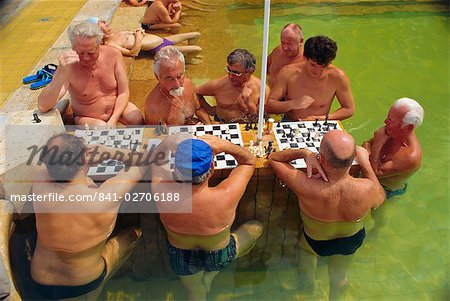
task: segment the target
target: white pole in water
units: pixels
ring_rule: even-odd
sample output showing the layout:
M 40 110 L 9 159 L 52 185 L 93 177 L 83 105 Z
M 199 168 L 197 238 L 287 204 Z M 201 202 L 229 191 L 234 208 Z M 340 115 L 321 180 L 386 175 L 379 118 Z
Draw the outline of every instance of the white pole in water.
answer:
M 260 96 L 258 122 L 258 128 L 257 141 L 259 142 L 262 138 L 264 123 L 264 110 L 265 88 L 267 68 L 268 39 L 269 37 L 270 12 L 270 0 L 265 0 L 264 9 L 264 24 L 263 43 L 261 73 L 261 85 Z

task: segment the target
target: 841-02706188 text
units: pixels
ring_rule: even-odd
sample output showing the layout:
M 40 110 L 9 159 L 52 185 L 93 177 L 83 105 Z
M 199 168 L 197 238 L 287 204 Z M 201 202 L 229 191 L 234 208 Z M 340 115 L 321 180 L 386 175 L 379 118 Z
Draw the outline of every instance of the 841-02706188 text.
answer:
M 171 193 L 173 192 L 165 193 L 134 192 L 132 193 L 127 193 L 121 197 L 116 193 L 99 193 L 97 196 L 98 201 L 116 201 L 137 202 L 148 202 L 152 201 L 159 202 L 178 202 L 180 199 L 180 193 Z

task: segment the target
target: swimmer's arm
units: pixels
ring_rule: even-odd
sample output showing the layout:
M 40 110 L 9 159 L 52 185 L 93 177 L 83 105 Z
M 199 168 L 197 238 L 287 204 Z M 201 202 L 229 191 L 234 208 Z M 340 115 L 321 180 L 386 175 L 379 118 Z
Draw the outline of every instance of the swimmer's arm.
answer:
M 117 89 L 118 93 L 114 107 L 113 113 L 107 123 L 109 125 L 115 126 L 117 123 L 128 104 L 130 94 L 129 91 L 128 80 L 125 63 L 121 54 L 117 50 L 114 54 L 116 62 L 115 67 L 115 77 L 117 81 Z
M 328 181 L 327 177 L 316 157 L 314 153 L 313 153 L 307 149 L 291 149 L 282 151 L 278 152 L 269 154 L 269 162 L 278 178 L 290 187 L 300 187 L 298 182 L 300 178 L 304 181 L 306 179 L 312 177 L 315 170 L 317 173 L 314 177 L 321 177 L 323 180 Z M 305 172 L 296 170 L 290 163 L 291 161 L 304 158 L 307 166 L 306 174 Z
M 372 167 L 374 167 L 374 171 L 377 177 L 380 178 L 390 177 L 407 173 L 412 172 L 420 168 L 422 160 L 422 152 L 419 150 L 414 152 L 408 156 L 404 156 L 400 158 L 396 158 L 395 160 L 390 160 L 383 163 L 378 161 L 376 165 L 372 163 Z
M 372 138 L 364 142 L 362 146 L 364 148 L 368 151 L 369 155 L 371 154 L 373 143 L 374 140 L 373 137 Z
M 166 8 L 158 7 L 159 8 L 157 12 L 157 14 L 162 23 L 169 23 L 169 24 L 178 22 L 179 19 L 181 15 L 181 6 L 175 13 L 172 17 L 170 16 L 169 12 Z
M 57 102 L 59 100 L 65 95 L 68 90 L 69 86 L 69 82 L 62 73 L 59 68 L 55 72 L 54 76 L 52 80 L 42 91 L 38 97 L 38 109 L 42 112 L 46 112 L 52 109 Z
M 203 124 L 211 124 L 211 120 L 209 115 L 204 108 L 201 107 L 196 110 L 195 114 L 198 118 Z
M 285 68 L 289 66 L 284 66 L 281 70 L 279 74 L 276 79 L 275 83 L 268 97 L 266 108 L 265 112 L 276 114 L 285 113 L 293 109 L 293 101 L 289 100 L 281 101 L 282 98 L 286 96 L 287 92 L 287 87 L 288 79 L 290 72 Z
M 220 79 L 214 79 L 196 88 L 196 93 L 201 105 L 206 111 L 209 115 L 213 116 L 216 115 L 216 107 L 209 104 L 204 97 L 205 96 L 215 96 L 217 92 L 216 92 L 219 85 Z
M 220 193 L 225 195 L 231 200 L 235 201 L 236 203 L 240 200 L 246 189 L 247 185 L 254 173 L 256 161 L 256 158 L 246 149 L 242 147 L 236 145 L 226 140 L 218 150 L 213 149 L 215 154 L 222 151 L 231 155 L 235 158 L 238 163 L 238 166 L 232 170 L 228 177 L 219 184 L 216 188 L 221 190 Z
M 356 147 L 357 153 L 356 159 L 361 169 L 363 177 L 373 182 L 372 190 L 373 190 L 370 194 L 374 202 L 373 208 L 376 208 L 383 203 L 386 197 L 384 190 L 381 185 L 373 169 L 369 160 L 369 155 L 367 151 L 362 147 L 358 146 Z
M 339 82 L 338 87 L 336 91 L 336 97 L 341 106 L 340 108 L 330 114 L 329 117 L 330 120 L 343 120 L 349 118 L 353 115 L 355 111 L 355 107 L 354 98 L 351 90 L 350 83 L 349 79 L 343 71 L 338 70 L 339 74 L 339 79 L 338 77 Z
M 130 166 L 132 167 L 125 168 L 121 171 L 115 176 L 109 179 L 102 184 L 98 189 L 98 196 L 101 192 L 104 195 L 114 196 L 116 200 L 125 196 L 125 194 L 130 192 L 133 188 L 143 177 L 147 170 L 147 166 L 139 166 L 141 167 L 134 166 Z M 106 202 L 109 203 L 117 203 L 111 205 L 116 207 L 121 202 Z

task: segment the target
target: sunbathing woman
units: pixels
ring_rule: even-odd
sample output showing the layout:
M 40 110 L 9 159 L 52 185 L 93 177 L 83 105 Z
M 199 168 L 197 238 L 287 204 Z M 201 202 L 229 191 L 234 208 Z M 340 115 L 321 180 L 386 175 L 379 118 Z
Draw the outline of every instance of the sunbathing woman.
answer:
M 99 21 L 98 23 L 104 34 L 103 41 L 104 45 L 109 45 L 115 47 L 121 51 L 124 56 L 137 56 L 141 50 L 148 51 L 150 55 L 154 55 L 162 48 L 169 45 L 173 45 L 181 51 L 185 56 L 187 63 L 199 63 L 199 60 L 192 60 L 196 57 L 200 57 L 198 55 L 202 49 L 199 45 L 194 45 L 197 41 L 201 34 L 198 32 L 192 32 L 172 35 L 164 38 L 162 38 L 156 35 L 145 33 L 141 28 L 134 31 L 123 31 L 115 33 L 114 34 L 108 24 L 104 21 Z M 187 45 L 174 45 L 185 41 L 187 41 Z

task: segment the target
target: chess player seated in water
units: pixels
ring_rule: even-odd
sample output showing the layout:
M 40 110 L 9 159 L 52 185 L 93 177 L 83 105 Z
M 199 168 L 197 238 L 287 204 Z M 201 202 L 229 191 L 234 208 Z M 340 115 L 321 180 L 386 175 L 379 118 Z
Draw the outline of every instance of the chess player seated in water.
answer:
M 382 204 L 385 198 L 384 192 L 377 178 L 370 165 L 367 151 L 361 147 L 355 147 L 355 141 L 349 134 L 340 130 L 333 130 L 324 135 L 320 145 L 320 152 L 318 157 L 308 149 L 291 149 L 273 153 L 269 157 L 270 163 L 277 177 L 297 195 L 301 218 L 303 223 L 303 228 L 300 234 L 300 284 L 308 288 L 313 289 L 316 282 L 315 275 L 318 256 L 328 257 L 329 299 L 336 300 L 347 283 L 346 271 L 352 259 L 352 255 L 362 244 L 365 238 L 364 219 L 370 212 L 372 208 L 376 208 Z M 355 157 L 362 169 L 364 178 L 354 178 L 349 175 L 349 169 Z M 308 166 L 306 172 L 293 168 L 290 162 L 301 158 L 305 159 Z M 318 176 L 313 176 L 315 168 Z
M 227 75 L 210 81 L 202 85 L 197 88 L 197 94 L 203 107 L 209 115 L 214 116 L 215 121 L 226 123 L 241 122 L 239 123 L 257 122 L 258 118 L 258 110 L 259 106 L 261 81 L 257 77 L 253 75 L 256 65 L 256 60 L 253 54 L 245 49 L 236 49 L 227 56 L 227 67 L 225 67 Z M 216 101 L 216 106 L 211 106 L 206 100 L 204 96 L 213 96 Z M 269 89 L 266 85 L 266 100 L 269 93 Z
M 121 201 L 101 202 L 97 200 L 88 202 L 32 202 L 36 216 L 37 242 L 31 264 L 31 275 L 39 293 L 46 299 L 55 300 L 78 297 L 82 295 L 94 299 L 99 295 L 104 284 L 128 257 L 131 253 L 141 233 L 140 229 L 134 228 L 122 231 L 115 235 L 111 235 L 115 225 L 117 215 Z M 42 151 L 40 159 L 43 164 L 32 189 L 34 194 L 44 197 L 52 193 L 64 196 L 64 200 L 70 200 L 71 196 L 116 195 L 118 200 L 131 190 L 144 174 L 146 167 L 130 166 L 127 171 L 120 171 L 117 175 L 98 186 L 87 176 L 88 162 L 97 163 L 99 159 L 98 155 L 110 151 L 112 155 L 119 150 L 97 146 L 85 146 L 83 139 L 69 134 L 59 134 L 49 139 L 46 145 L 48 151 Z M 122 153 L 129 154 L 128 150 L 120 149 Z M 124 161 L 130 158 L 125 154 Z
M 211 123 L 208 115 L 205 110 L 201 107 L 199 102 L 195 93 L 195 86 L 191 79 L 185 76 L 185 62 L 183 54 L 176 48 L 172 46 L 168 46 L 161 49 L 155 57 L 153 68 L 157 79 L 159 82 L 148 95 L 144 105 L 145 119 L 147 125 L 157 125 L 161 123 L 167 125 L 175 125 L 196 124 L 200 123 L 207 124 Z
M 329 120 L 343 120 L 349 118 L 354 114 L 355 108 L 354 100 L 350 86 L 350 82 L 344 71 L 331 64 L 336 56 L 337 46 L 335 42 L 329 38 L 324 36 L 316 36 L 308 39 L 305 44 L 304 49 L 304 61 L 283 67 L 277 76 L 275 83 L 271 88 L 271 92 L 268 98 L 266 109 L 267 113 L 273 113 L 277 114 L 284 113 L 283 121 L 314 121 L 315 119 L 324 120 L 330 109 L 335 96 L 341 106 L 337 110 L 329 114 Z
M 198 139 L 188 139 L 174 143 L 176 137 L 172 136 L 165 139 L 160 146 L 168 152 L 175 153 L 175 172 L 183 181 L 174 183 L 179 186 L 186 185 L 186 181 L 190 182 L 192 194 L 191 199 L 183 199 L 176 207 L 185 206 L 190 209 L 183 212 L 173 213 L 165 211 L 162 203 L 157 203 L 161 220 L 167 232 L 169 261 L 174 272 L 179 275 L 181 281 L 187 292 L 188 300 L 205 300 L 214 278 L 220 271 L 225 268 L 236 258 L 244 255 L 251 250 L 257 239 L 262 233 L 262 225 L 257 221 L 249 221 L 240 226 L 236 231 L 231 232 L 231 227 L 235 218 L 236 209 L 254 172 L 255 158 L 245 149 L 230 142 L 211 135 L 205 135 Z M 234 156 L 238 163 L 237 167 L 231 171 L 230 176 L 214 187 L 209 187 L 209 181 L 214 171 L 213 155 L 224 152 Z M 152 165 L 152 192 L 166 192 L 162 183 L 166 183 L 171 174 L 167 167 Z
M 424 110 L 417 101 L 409 98 L 401 98 L 392 105 L 385 121 L 385 126 L 378 129 L 370 140 L 364 142 L 363 147 L 369 151 L 370 155 L 370 160 L 372 167 L 384 188 L 388 198 L 405 193 L 407 186 L 407 180 L 420 168 L 422 160 L 422 153 L 419 141 L 414 130 L 422 124 L 424 114 Z
M 146 33 L 140 28 L 134 31 L 124 31 L 113 33 L 109 25 L 104 21 L 98 20 L 98 18 L 93 18 L 94 23 L 98 23 L 103 32 L 103 43 L 106 45 L 112 46 L 120 50 L 124 56 L 137 56 L 142 51 L 148 51 L 149 54 L 154 56 L 162 48 L 169 45 L 173 45 L 187 41 L 188 45 L 180 45 L 174 46 L 178 49 L 185 55 L 186 63 L 199 63 L 200 61 L 193 59 L 196 58 L 202 49 L 198 46 L 194 45 L 198 40 L 201 34 L 198 32 L 190 32 L 173 35 L 162 38 L 156 35 Z
M 103 35 L 98 25 L 86 20 L 69 27 L 68 34 L 73 50 L 62 53 L 59 58 L 59 65 L 50 84 L 44 88 L 38 98 L 38 107 L 41 112 L 48 112 L 68 91 L 70 95 L 75 123 L 79 125 L 88 124 L 92 126 L 106 125 L 114 127 L 119 122 L 126 125 L 144 124 L 142 115 L 137 107 L 129 101 L 129 94 L 128 79 L 125 64 L 122 56 L 118 50 L 112 47 L 100 45 Z

